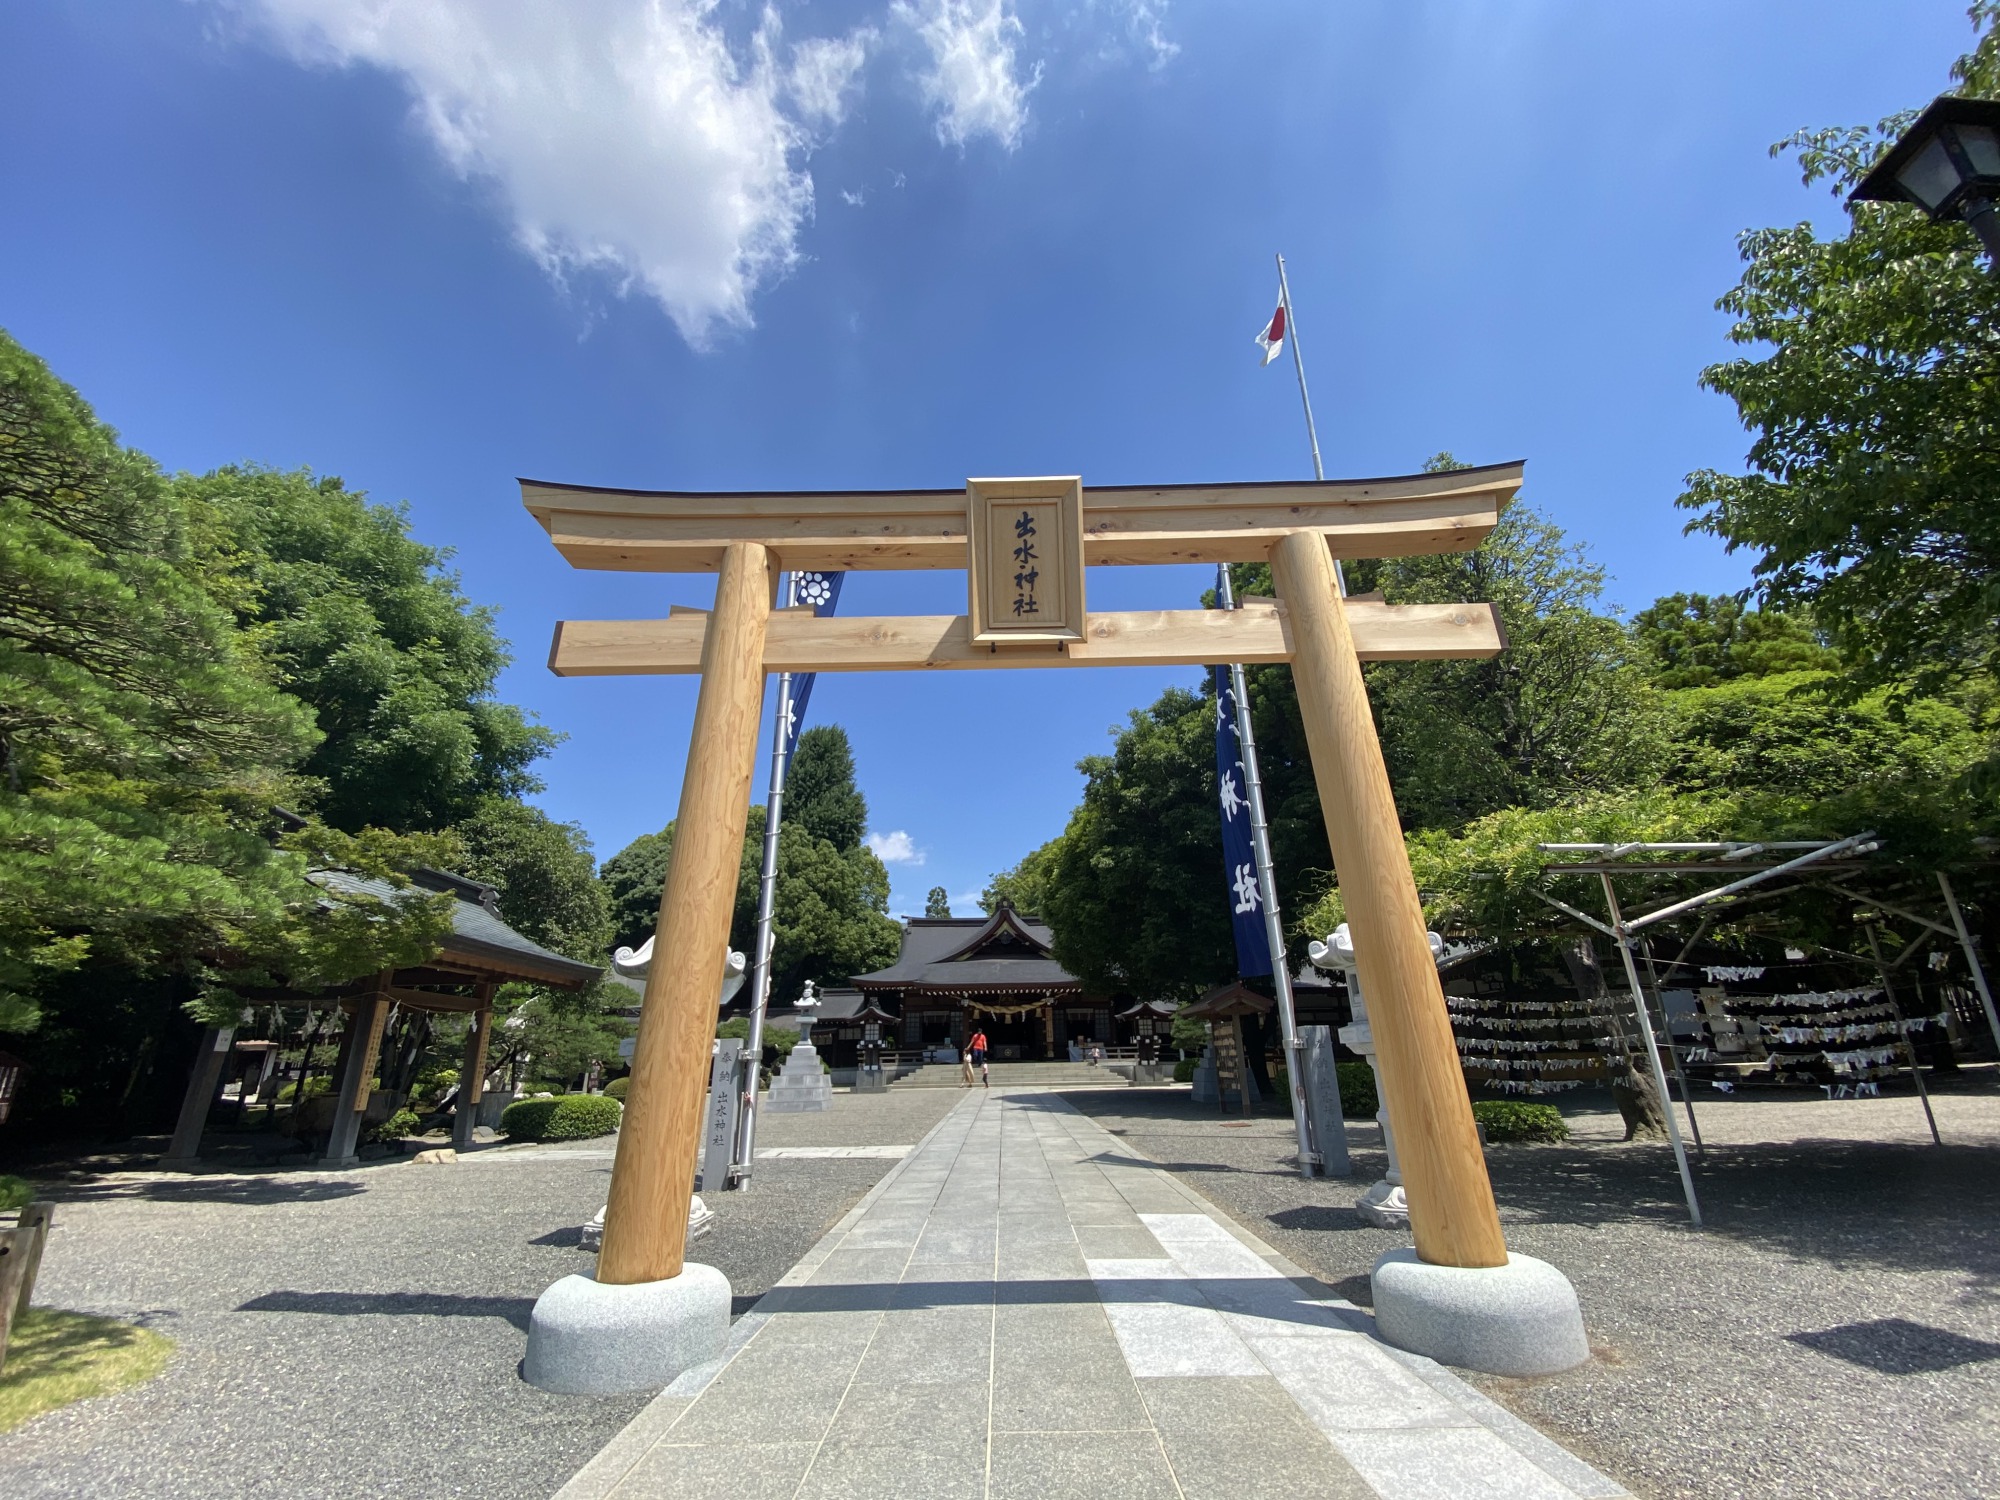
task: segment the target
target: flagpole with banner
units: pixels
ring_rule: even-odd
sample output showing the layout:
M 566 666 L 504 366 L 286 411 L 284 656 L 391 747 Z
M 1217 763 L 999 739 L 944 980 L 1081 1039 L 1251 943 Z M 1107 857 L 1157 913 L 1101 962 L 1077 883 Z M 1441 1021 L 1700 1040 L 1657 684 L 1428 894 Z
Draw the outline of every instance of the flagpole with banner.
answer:
M 776 873 L 785 784 L 791 757 L 816 674 L 779 675 L 773 726 L 773 746 L 756 923 L 748 1032 L 743 1059 L 743 1098 L 730 1181 L 736 1188 L 746 1188 L 753 1173 L 754 1143 L 763 1033 L 770 995 Z M 843 573 L 791 573 L 785 587 L 786 608 L 808 603 L 818 615 L 831 614 L 837 602 Z
M 1304 410 L 1316 481 L 1325 479 L 1303 365 L 1301 344 L 1298 339 L 1290 300 L 1285 264 L 1282 253 L 1275 256 L 1280 280 L 1280 306 L 1283 317 L 1282 337 L 1289 337 Z
M 1307 1110 L 1303 1073 L 1304 1052 L 1297 1035 L 1295 1005 L 1285 953 L 1261 784 L 1242 665 L 1231 663 L 1229 670 L 1235 703 L 1257 877 L 1264 909 L 1265 939 L 1273 960 L 1272 969 L 1299 1148 L 1298 1160 L 1302 1174 L 1310 1177 L 1326 1159 L 1313 1134 L 1315 1123 Z M 1279 279 L 1279 303 L 1271 320 L 1257 338 L 1265 366 L 1278 358 L 1285 343 L 1290 344 L 1305 417 L 1315 479 L 1324 481 L 1324 471 L 1289 291 L 1284 257 L 1275 255 Z M 1225 608 L 1236 607 L 1227 563 L 1218 567 L 1218 602 Z M 1344 575 L 1337 558 L 1334 567 L 1337 586 L 1345 594 Z M 1229 811 L 1225 795 L 1225 820 Z
M 1230 784 L 1230 766 L 1219 763 L 1219 788 L 1222 806 L 1226 860 L 1230 868 L 1239 973 L 1246 978 L 1265 971 L 1271 975 L 1276 996 L 1301 1175 L 1311 1178 L 1323 1161 L 1307 1106 L 1302 1051 L 1297 1040 L 1293 994 L 1270 850 L 1268 828 L 1243 666 L 1233 663 L 1227 666 L 1227 691 L 1218 679 L 1218 763 L 1234 760 L 1245 776 L 1240 802 Z M 1223 609 L 1237 608 L 1227 563 L 1217 565 L 1218 601 Z M 1249 815 L 1250 870 L 1239 863 L 1242 834 L 1236 825 L 1239 809 Z M 1261 906 L 1261 925 L 1248 922 L 1250 910 Z M 1265 964 L 1256 962 L 1257 936 L 1261 936 Z

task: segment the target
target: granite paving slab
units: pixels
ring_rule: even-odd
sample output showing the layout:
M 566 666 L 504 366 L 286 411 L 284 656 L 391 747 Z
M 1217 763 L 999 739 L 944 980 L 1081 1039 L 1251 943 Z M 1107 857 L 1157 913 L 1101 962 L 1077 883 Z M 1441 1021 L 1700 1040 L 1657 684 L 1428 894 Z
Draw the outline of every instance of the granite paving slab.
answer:
M 1257 1500 L 1412 1500 L 1477 1494 L 1533 1500 L 1599 1500 L 1625 1491 L 1434 1364 L 1377 1341 L 1370 1316 L 1226 1219 L 1166 1171 L 1137 1156 L 1048 1090 L 996 1089 L 968 1095 L 761 1301 L 719 1365 L 683 1378 L 565 1486 L 558 1500 L 661 1500 L 713 1487 L 731 1495 L 1024 1497 L 1028 1500 Z

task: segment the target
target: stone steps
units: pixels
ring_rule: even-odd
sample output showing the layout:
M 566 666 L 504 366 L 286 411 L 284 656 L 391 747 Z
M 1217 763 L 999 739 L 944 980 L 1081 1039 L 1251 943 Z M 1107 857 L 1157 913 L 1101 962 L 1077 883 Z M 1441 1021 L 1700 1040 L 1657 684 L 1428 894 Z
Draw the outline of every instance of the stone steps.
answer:
M 1114 1071 L 1114 1064 L 1094 1066 L 1063 1061 L 994 1063 L 989 1065 L 990 1083 L 995 1086 L 1050 1086 L 1063 1087 L 1128 1086 L 1130 1064 L 1125 1064 L 1125 1071 Z M 891 1086 L 898 1089 L 922 1087 L 963 1087 L 963 1074 L 960 1065 L 932 1063 L 921 1066 L 896 1079 Z

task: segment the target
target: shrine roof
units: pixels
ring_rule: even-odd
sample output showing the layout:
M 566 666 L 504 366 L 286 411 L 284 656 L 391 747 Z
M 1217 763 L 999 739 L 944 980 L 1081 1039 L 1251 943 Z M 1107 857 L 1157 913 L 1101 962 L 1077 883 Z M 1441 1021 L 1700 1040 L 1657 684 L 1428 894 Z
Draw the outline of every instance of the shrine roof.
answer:
M 922 988 L 932 990 L 972 988 L 1080 988 L 1080 983 L 1049 954 L 1053 936 L 1047 924 L 1020 915 L 1003 902 L 991 916 L 966 918 L 912 918 L 905 923 L 901 951 L 895 964 L 874 973 L 852 976 L 851 983 L 872 988 Z
M 434 959 L 454 960 L 508 979 L 530 980 L 568 989 L 580 989 L 602 974 L 602 968 L 570 958 L 540 945 L 513 929 L 492 908 L 494 888 L 444 871 L 420 869 L 412 873 L 412 885 L 421 891 L 448 892 L 456 897 L 451 913 L 453 932 Z M 309 878 L 328 890 L 370 896 L 392 905 L 408 898 L 409 888 L 400 889 L 385 880 L 361 876 L 346 870 L 313 870 Z

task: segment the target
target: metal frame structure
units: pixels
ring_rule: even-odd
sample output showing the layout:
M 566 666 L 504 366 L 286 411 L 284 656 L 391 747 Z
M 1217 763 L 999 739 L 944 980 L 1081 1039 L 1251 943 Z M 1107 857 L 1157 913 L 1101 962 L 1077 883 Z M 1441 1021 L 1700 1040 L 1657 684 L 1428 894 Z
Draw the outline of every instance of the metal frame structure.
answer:
M 2000 1025 L 1988 980 L 1947 875 L 1936 874 L 1953 922 L 1948 926 L 1851 888 L 1829 872 L 1880 850 L 1878 835 L 1872 830 L 1836 840 L 1740 841 L 1632 841 L 1617 843 L 1547 843 L 1536 846 L 1545 853 L 1591 856 L 1545 867 L 1544 876 L 1596 877 L 1601 884 L 1609 919 L 1608 923 L 1540 889 L 1533 893 L 1544 903 L 1612 939 L 1620 954 L 1692 1223 L 1702 1226 L 1701 1209 L 1660 1056 L 1660 1048 L 1639 974 L 1635 949 L 1642 950 L 1657 996 L 1661 987 L 1648 942 L 1635 935 L 1658 924 L 1736 898 L 1750 889 L 1787 876 L 1829 877 L 1814 883 L 1959 942 L 1995 1041 L 2000 1047 Z M 1628 915 L 1621 909 L 1612 877 L 1637 874 L 1695 876 L 1750 871 L 1715 887 Z M 1880 952 L 1874 922 L 1865 922 L 1872 958 L 1842 954 L 1878 969 L 1935 1143 L 1942 1144 L 1905 1019 Z M 1669 1028 L 1666 1043 L 1697 1150 L 1702 1144 L 1688 1083 Z M 1710 910 L 1668 970 L 1679 967 L 1718 914 Z

